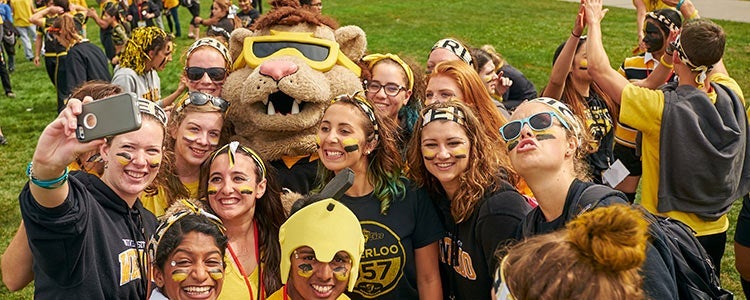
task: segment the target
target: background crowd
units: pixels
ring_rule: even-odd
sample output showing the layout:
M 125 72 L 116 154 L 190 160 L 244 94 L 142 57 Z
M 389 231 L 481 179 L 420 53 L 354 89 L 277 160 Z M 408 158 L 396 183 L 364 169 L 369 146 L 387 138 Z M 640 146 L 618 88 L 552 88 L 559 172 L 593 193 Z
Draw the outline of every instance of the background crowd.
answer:
M 700 15 L 690 1 L 665 2 L 668 8 L 646 13 L 636 63 L 625 60 L 619 74 L 611 68 L 601 43 L 602 1 L 582 2 L 568 38 L 555 52 L 548 83 L 539 90 L 491 46 L 473 47 L 453 38 L 441 39 L 429 51 L 426 68 L 398 55 L 373 53 L 363 58 L 363 93 L 334 98 L 325 111 L 317 132 L 320 186 L 348 167 L 354 172 L 354 183 L 338 202 L 328 203 L 327 211 L 338 205 L 358 219 L 364 231 L 373 224 L 399 230 L 393 234 L 403 243 L 406 261 L 397 277 L 388 291 L 355 284 L 358 267 L 378 265 L 359 250 L 330 241 L 326 249 L 342 251 L 323 254 L 313 240 L 285 248 L 286 213 L 279 198 L 284 182 L 252 149 L 253 145 L 222 144 L 221 129 L 229 103 L 222 98 L 222 85 L 233 65 L 225 44 L 234 28 L 250 26 L 260 14 L 250 3 L 212 2 L 210 16 L 193 15 L 187 37 L 197 39 L 187 50 L 176 49 L 174 39 L 182 36 L 178 18 L 169 18 L 165 27 L 160 14 L 176 13 L 177 5 L 146 1 L 125 5 L 103 3 L 101 15 L 81 5 L 55 0 L 29 16 L 41 29 L 30 59 L 39 65 L 43 56 L 52 85 L 57 89 L 59 118 L 44 130 L 39 142 L 52 147 L 37 150 L 28 171 L 33 181 L 21 194 L 21 202 L 37 203 L 23 208 L 25 220 L 3 259 L 3 281 L 12 289 L 22 288 L 36 275 L 36 296 L 54 296 L 60 285 L 80 278 L 45 272 L 60 261 L 38 261 L 56 248 L 42 243 L 40 237 L 84 231 L 83 241 L 112 240 L 95 218 L 91 226 L 64 228 L 57 218 L 85 219 L 92 214 L 127 216 L 124 234 L 133 243 L 120 252 L 137 261 L 128 249 L 144 250 L 151 235 L 156 234 L 155 271 L 140 263 L 122 289 L 113 292 L 119 297 L 144 298 L 153 282 L 161 296 L 208 294 L 222 298 L 279 296 L 306 299 L 305 293 L 336 297 L 346 290 L 351 298 L 439 298 L 443 295 L 464 299 L 486 298 L 494 288 L 520 298 L 533 297 L 513 269 L 524 262 L 508 254 L 507 261 L 495 253 L 515 241 L 564 228 L 558 238 L 586 244 L 575 231 L 602 225 L 582 217 L 580 223 L 567 223 L 568 204 L 592 183 L 607 184 L 626 193 L 613 202 L 635 202 L 639 175 L 643 174 L 640 204 L 656 214 L 659 167 L 659 127 L 639 124 L 648 114 L 637 109 L 624 110 L 639 94 L 671 82 L 696 86 L 716 102 L 716 92 L 705 82 L 719 82 L 729 87 L 722 92 L 740 103 L 739 126 L 748 132 L 743 94 L 722 63 L 723 42 L 711 59 L 679 47 L 678 29 Z M 151 102 L 141 105 L 141 114 L 155 121 L 137 131 L 83 146 L 60 139 L 71 132 L 68 124 L 80 110 L 81 101 L 68 99 L 73 89 L 93 80 L 111 81 L 110 90 L 129 91 Z M 634 213 L 615 207 L 609 226 L 633 226 L 634 244 L 603 246 L 641 253 L 625 263 L 600 260 L 596 262 L 623 274 L 610 289 L 591 292 L 592 297 L 617 293 L 618 297 L 676 298 L 658 264 L 648 263 L 654 256 Z M 203 257 L 203 267 L 181 263 L 172 250 L 192 241 L 186 228 L 185 239 L 165 251 L 172 266 L 159 259 L 162 237 L 183 220 L 183 213 L 211 219 L 192 221 L 210 225 L 193 239 L 211 237 L 225 263 L 216 266 L 216 257 Z M 726 205 L 705 212 L 674 205 L 667 214 L 691 226 L 719 272 L 729 225 Z M 178 59 L 184 66 L 176 91 L 166 96 L 159 74 L 170 62 L 174 53 L 186 53 Z M 101 42 L 113 38 L 114 50 L 105 51 L 87 42 L 81 16 L 90 16 L 101 29 Z M 737 169 L 740 179 L 723 200 L 735 200 L 747 192 L 742 163 L 721 170 Z M 101 270 L 102 284 L 87 283 L 72 292 L 90 295 L 115 277 L 106 268 Z M 617 131 L 619 121 L 631 125 L 645 136 L 643 151 L 633 138 Z M 203 209 L 191 204 L 171 212 L 167 209 L 183 197 L 206 199 Z M 94 198 L 104 211 L 77 209 L 75 213 L 54 210 L 60 206 L 78 207 Z M 80 255 L 113 251 L 108 241 L 93 248 L 77 245 Z M 725 34 L 716 24 L 694 21 L 694 28 L 711 28 L 719 37 Z M 73 163 L 91 174 L 68 174 L 66 166 Z M 314 1 L 299 8 L 319 13 L 323 3 Z M 151 212 L 165 220 L 178 219 L 156 228 Z M 178 3 L 194 13 L 199 2 Z M 509 251 L 516 251 L 533 246 L 532 239 Z M 92 151 L 95 158 L 82 160 L 77 154 Z M 120 197 L 126 205 L 104 203 Z M 70 99 L 88 100 L 84 96 L 100 97 L 84 93 Z M 611 175 L 624 169 L 629 177 Z M 578 251 L 598 251 L 579 246 Z M 289 260 L 299 269 L 289 270 Z M 18 262 L 6 265 L 6 257 Z M 86 166 L 98 162 L 105 167 Z

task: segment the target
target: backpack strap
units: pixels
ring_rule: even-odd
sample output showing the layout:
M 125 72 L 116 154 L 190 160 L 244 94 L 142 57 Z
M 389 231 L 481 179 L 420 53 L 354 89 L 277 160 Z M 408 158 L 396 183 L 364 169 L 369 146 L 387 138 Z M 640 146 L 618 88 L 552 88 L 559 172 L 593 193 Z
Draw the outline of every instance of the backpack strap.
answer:
M 584 189 L 579 197 L 573 201 L 567 210 L 566 219 L 568 221 L 576 217 L 597 207 L 611 204 L 615 201 L 605 201 L 611 197 L 615 197 L 619 198 L 627 203 L 627 196 L 622 192 L 600 184 L 593 184 Z

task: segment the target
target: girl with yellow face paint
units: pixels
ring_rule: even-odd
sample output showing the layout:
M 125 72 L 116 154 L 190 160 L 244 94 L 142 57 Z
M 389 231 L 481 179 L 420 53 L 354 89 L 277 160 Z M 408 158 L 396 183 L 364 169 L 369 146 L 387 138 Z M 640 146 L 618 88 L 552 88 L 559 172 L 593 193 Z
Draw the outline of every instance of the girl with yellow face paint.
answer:
M 486 267 L 497 263 L 494 257 L 495 247 L 514 238 L 516 227 L 530 209 L 525 199 L 514 187 L 515 182 L 507 176 L 508 165 L 502 165 L 497 156 L 503 152 L 498 143 L 486 135 L 484 126 L 468 105 L 457 101 L 430 104 L 423 110 L 413 137 L 408 155 L 410 174 L 417 184 L 425 187 L 436 204 L 445 229 L 439 243 L 442 281 L 447 283 L 444 296 L 457 299 L 486 299 L 492 282 L 492 271 Z
M 200 197 L 222 221 L 226 227 L 229 240 L 227 255 L 225 256 L 226 268 L 224 284 L 225 288 L 219 299 L 262 299 L 279 289 L 281 285 L 278 266 L 280 259 L 278 237 L 279 228 L 284 221 L 285 213 L 280 198 L 280 189 L 273 171 L 266 168 L 266 163 L 252 150 L 234 141 L 214 151 L 201 168 L 199 192 Z
M 224 234 L 224 228 L 218 218 L 198 208 L 191 203 L 186 204 L 194 209 L 180 209 L 166 218 L 158 228 L 148 247 L 148 251 L 153 267 L 153 273 L 150 277 L 157 286 L 149 299 L 217 299 L 222 290 L 224 279 L 224 256 L 228 238 Z
M 571 33 L 566 41 L 559 46 L 553 55 L 553 66 L 548 83 L 541 93 L 541 97 L 547 97 L 557 100 L 569 106 L 576 116 L 587 123 L 586 129 L 594 138 L 594 148 L 598 150 L 588 156 L 593 180 L 598 183 L 602 182 L 602 172 L 610 168 L 616 159 L 613 152 L 614 142 L 614 125 L 618 118 L 619 110 L 619 104 L 615 103 L 593 80 L 588 71 L 588 66 L 586 45 L 587 37 L 581 35 L 584 29 L 583 15 L 580 11 Z
M 318 154 L 321 162 L 318 170 L 321 185 L 327 183 L 334 175 L 349 167 L 354 173 L 354 183 L 339 200 L 359 218 L 363 230 L 377 238 L 368 239 L 365 247 L 370 249 L 370 254 L 365 256 L 360 264 L 367 269 L 367 276 L 360 276 L 358 282 L 347 296 L 353 299 L 392 298 L 392 297 L 434 299 L 442 296 L 437 259 L 438 255 L 437 241 L 442 231 L 436 211 L 424 193 L 402 177 L 403 164 L 396 142 L 395 120 L 381 116 L 382 111 L 373 106 L 362 94 L 340 95 L 326 108 L 317 132 L 319 144 Z M 330 291 L 338 288 L 336 277 L 314 279 L 316 272 L 309 273 L 306 265 L 297 275 L 297 268 L 290 271 L 289 276 L 298 290 L 304 289 L 301 284 L 308 279 L 319 289 L 310 292 L 324 298 L 337 294 Z M 320 251 L 316 248 L 314 255 L 305 256 L 329 261 L 329 257 L 322 259 Z M 377 267 L 386 263 L 390 268 Z M 304 280 L 298 276 L 312 276 Z M 377 248 L 380 254 L 372 253 Z M 310 268 L 316 264 L 309 263 Z

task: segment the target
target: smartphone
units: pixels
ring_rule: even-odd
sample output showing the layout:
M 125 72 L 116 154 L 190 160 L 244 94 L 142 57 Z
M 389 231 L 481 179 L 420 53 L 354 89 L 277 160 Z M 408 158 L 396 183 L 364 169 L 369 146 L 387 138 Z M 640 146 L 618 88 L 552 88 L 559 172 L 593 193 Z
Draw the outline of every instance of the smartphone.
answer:
M 133 93 L 124 93 L 112 96 L 84 104 L 81 113 L 77 118 L 77 126 L 76 133 L 77 139 L 81 142 L 86 142 L 105 137 L 125 133 L 139 129 L 141 126 L 141 115 L 137 105 L 137 96 Z

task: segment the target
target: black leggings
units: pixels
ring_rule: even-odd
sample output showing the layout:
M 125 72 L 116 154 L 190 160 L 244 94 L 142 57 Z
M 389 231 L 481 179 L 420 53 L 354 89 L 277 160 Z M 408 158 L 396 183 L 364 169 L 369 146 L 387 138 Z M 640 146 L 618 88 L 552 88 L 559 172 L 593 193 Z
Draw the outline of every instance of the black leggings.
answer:
M 716 275 L 720 277 L 721 271 L 721 260 L 725 251 L 725 247 L 727 239 L 727 231 L 721 233 L 696 237 L 700 243 L 704 248 L 714 264 L 715 270 Z

